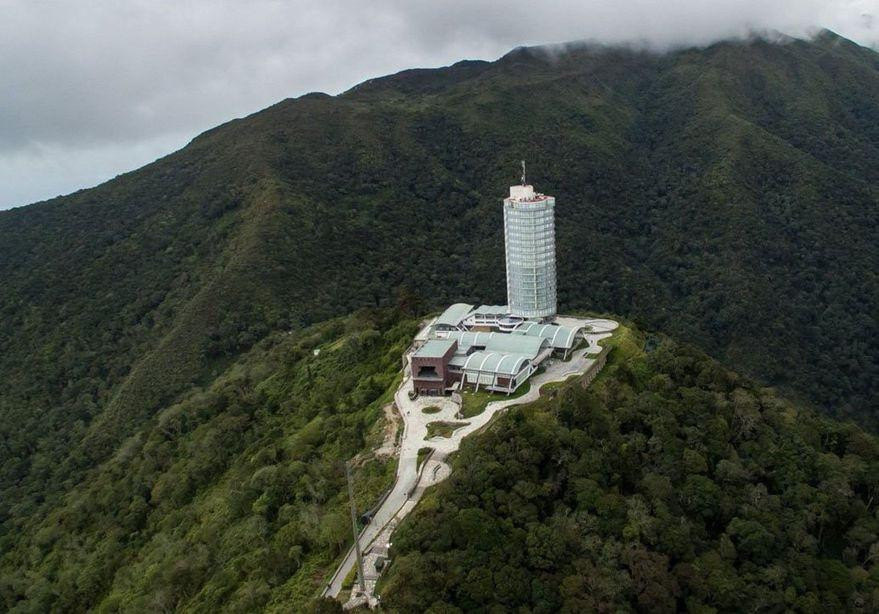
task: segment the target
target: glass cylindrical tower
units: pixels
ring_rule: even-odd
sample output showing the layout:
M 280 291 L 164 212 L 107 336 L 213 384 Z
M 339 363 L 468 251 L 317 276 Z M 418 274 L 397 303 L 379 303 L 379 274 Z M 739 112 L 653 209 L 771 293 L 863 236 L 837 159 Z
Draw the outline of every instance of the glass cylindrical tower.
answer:
M 506 273 L 508 303 L 511 314 L 528 318 L 549 318 L 556 315 L 556 261 L 555 256 L 554 197 L 536 193 L 531 185 L 510 186 L 510 196 L 504 200 L 504 222 Z

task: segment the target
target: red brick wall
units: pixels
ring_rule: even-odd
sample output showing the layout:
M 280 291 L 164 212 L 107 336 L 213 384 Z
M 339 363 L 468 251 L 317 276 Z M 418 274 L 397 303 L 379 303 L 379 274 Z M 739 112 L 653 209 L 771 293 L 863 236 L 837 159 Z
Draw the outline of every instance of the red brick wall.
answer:
M 437 358 L 426 358 L 413 356 L 411 360 L 411 368 L 413 380 L 413 387 L 415 391 L 421 393 L 429 390 L 436 394 L 442 394 L 447 387 L 451 386 L 455 379 L 448 369 L 448 363 L 457 348 L 457 342 L 454 342 L 444 356 Z M 435 369 L 439 379 L 420 379 L 418 376 L 419 370 L 423 367 L 432 367 Z

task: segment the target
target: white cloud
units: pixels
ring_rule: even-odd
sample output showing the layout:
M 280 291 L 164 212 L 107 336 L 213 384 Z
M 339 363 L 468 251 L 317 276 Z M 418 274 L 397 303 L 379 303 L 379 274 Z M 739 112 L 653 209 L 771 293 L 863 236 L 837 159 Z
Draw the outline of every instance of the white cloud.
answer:
M 283 98 L 317 90 L 335 94 L 367 78 L 415 66 L 439 66 L 465 58 L 494 59 L 515 46 L 587 39 L 608 43 L 638 43 L 660 48 L 685 44 L 703 44 L 725 37 L 746 35 L 750 29 L 775 29 L 799 36 L 825 26 L 863 44 L 876 45 L 879 40 L 879 0 L 573 0 L 537 3 L 524 1 L 452 0 L 419 3 L 408 0 L 324 0 L 320 3 L 255 0 L 248 2 L 146 0 L 46 2 L 0 0 L 0 209 L 89 186 L 147 162 L 215 124 L 258 110 Z

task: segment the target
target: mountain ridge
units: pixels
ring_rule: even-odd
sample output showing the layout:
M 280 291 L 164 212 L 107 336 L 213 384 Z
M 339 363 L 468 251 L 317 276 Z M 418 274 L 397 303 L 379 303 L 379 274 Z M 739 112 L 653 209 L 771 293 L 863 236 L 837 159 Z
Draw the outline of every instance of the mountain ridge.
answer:
M 731 43 L 658 55 L 627 50 L 596 54 L 581 50 L 550 62 L 520 52 L 504 62 L 466 64 L 441 75 L 422 73 L 388 82 L 404 89 L 356 88 L 339 96 L 305 95 L 211 129 L 174 154 L 97 187 L 33 206 L 0 212 L 0 474 L 0 544 L 9 544 L 23 527 L 40 518 L 164 409 L 211 382 L 262 339 L 369 307 L 408 306 L 414 314 L 458 300 L 496 304 L 504 298 L 499 200 L 517 176 L 518 160 L 527 159 L 532 183 L 557 197 L 559 294 L 561 309 L 619 313 L 703 348 L 736 369 L 838 416 L 875 425 L 879 384 L 879 256 L 875 247 L 879 219 L 879 54 L 826 37 L 815 41 Z M 478 76 L 449 82 L 448 74 Z

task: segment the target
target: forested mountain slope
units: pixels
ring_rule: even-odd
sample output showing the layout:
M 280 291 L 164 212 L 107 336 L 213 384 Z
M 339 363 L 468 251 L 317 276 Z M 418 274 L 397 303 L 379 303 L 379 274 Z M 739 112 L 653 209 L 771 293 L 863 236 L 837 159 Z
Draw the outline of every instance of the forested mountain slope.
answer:
M 879 603 L 879 522 L 874 511 L 879 490 L 879 439 L 855 426 L 820 417 L 727 370 L 692 347 L 626 327 L 616 337 L 607 367 L 586 392 L 572 381 L 536 403 L 511 410 L 481 434 L 468 439 L 453 462 L 453 477 L 430 492 L 395 535 L 391 566 L 381 591 L 386 612 L 448 612 L 527 607 L 536 612 L 702 609 L 794 609 L 807 612 L 875 609 Z M 372 453 L 387 435 L 381 410 L 399 383 L 400 356 L 416 330 L 415 319 L 385 309 L 337 319 L 291 334 L 270 334 L 207 386 L 165 407 L 123 443 L 109 460 L 89 471 L 83 484 L 67 492 L 45 519 L 29 518 L 15 541 L 7 540 L 0 563 L 0 608 L 12 612 L 83 611 L 112 612 L 175 611 L 333 611 L 316 598 L 351 539 L 345 494 L 344 461 L 352 459 L 356 505 L 368 511 L 391 482 L 396 463 Z
M 611 363 L 587 391 L 575 382 L 531 406 L 511 409 L 485 433 L 463 443 L 449 479 L 431 490 L 396 532 L 382 592 L 384 611 L 437 613 L 511 611 L 552 612 L 842 612 L 875 612 L 879 606 L 879 521 L 875 515 L 879 488 L 879 439 L 858 429 L 805 411 L 723 368 L 700 352 L 667 339 L 647 339 L 636 333 L 611 353 Z
M 813 41 L 731 42 L 661 54 L 584 46 L 516 50 L 495 62 L 465 62 L 439 70 L 410 71 L 365 83 L 338 97 L 311 93 L 209 131 L 178 152 L 91 190 L 0 214 L 0 550 L 6 551 L 86 484 L 83 479 L 122 450 L 129 437 L 154 427 L 161 411 L 200 389 L 206 389 L 260 339 L 367 307 L 424 302 L 418 312 L 456 300 L 504 301 L 500 199 L 517 176 L 518 159 L 528 160 L 530 179 L 540 190 L 557 195 L 560 308 L 623 313 L 704 349 L 736 369 L 837 414 L 875 422 L 879 383 L 879 251 L 876 247 L 879 186 L 879 56 L 827 32 Z
M 0 552 L 0 610 L 7 612 L 47 612 L 290 611 L 311 600 L 352 538 L 343 464 L 351 458 L 356 502 L 366 512 L 392 482 L 396 462 L 371 453 L 384 440 L 382 410 L 399 382 L 400 357 L 416 329 L 414 321 L 385 310 L 338 319 L 292 334 L 271 334 L 208 385 L 161 409 L 147 426 L 136 430 L 105 463 L 89 472 L 84 483 L 66 493 L 44 520 L 23 518 L 20 534 L 7 537 Z

